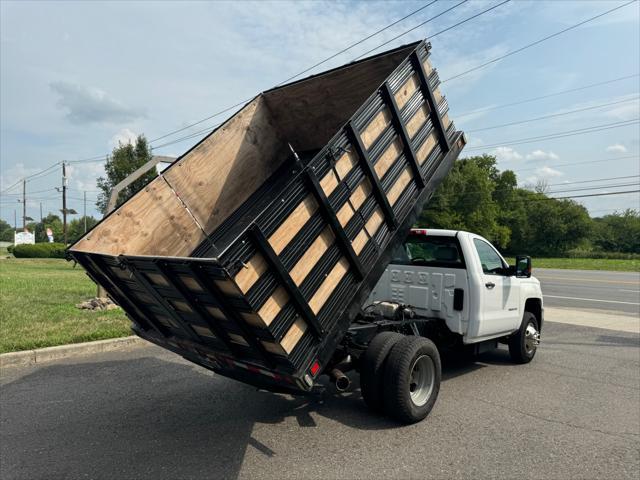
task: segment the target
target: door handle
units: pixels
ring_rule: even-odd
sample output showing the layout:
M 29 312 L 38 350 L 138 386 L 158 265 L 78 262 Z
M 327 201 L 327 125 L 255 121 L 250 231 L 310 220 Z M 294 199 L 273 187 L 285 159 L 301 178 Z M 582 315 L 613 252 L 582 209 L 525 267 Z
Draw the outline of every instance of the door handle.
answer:
M 488 282 L 485 284 L 486 288 L 491 289 L 493 289 L 495 287 L 495 283 L 491 282 Z

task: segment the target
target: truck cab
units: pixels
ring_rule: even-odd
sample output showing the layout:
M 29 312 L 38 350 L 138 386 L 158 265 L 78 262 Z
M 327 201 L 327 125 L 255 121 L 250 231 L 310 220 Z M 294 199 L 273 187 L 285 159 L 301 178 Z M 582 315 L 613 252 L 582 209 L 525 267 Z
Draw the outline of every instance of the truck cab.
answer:
M 494 246 L 484 238 L 471 232 L 437 229 L 412 229 L 405 242 L 393 252 L 391 262 L 372 291 L 369 302 L 391 302 L 410 306 L 419 316 L 442 319 L 449 331 L 460 336 L 464 344 L 477 344 L 485 341 L 508 338 L 522 328 L 524 318 L 532 316 L 535 320 L 525 333 L 531 337 L 531 349 L 537 344 L 543 321 L 543 303 L 539 280 L 531 276 L 531 261 L 529 257 L 519 255 L 515 266 L 510 266 Z

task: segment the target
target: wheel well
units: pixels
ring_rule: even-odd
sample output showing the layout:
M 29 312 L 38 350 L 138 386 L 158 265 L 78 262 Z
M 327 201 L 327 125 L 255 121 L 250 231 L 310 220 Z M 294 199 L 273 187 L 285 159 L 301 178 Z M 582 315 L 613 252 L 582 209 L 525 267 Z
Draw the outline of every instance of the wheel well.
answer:
M 540 299 L 532 298 L 526 299 L 524 310 L 534 314 L 538 322 L 538 329 L 541 330 L 542 326 L 542 307 Z

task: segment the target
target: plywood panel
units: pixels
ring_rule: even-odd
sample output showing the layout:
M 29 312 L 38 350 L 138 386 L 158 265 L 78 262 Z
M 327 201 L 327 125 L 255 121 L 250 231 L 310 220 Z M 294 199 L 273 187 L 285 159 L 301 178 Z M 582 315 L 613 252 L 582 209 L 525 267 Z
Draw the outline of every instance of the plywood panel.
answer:
M 436 105 L 439 105 L 441 102 L 443 97 L 439 87 L 433 91 L 433 92 L 436 103 Z
M 428 157 L 432 151 L 436 144 L 436 137 L 435 132 L 432 132 L 424 141 L 417 151 L 416 154 L 417 159 L 420 165 L 422 165 Z
M 203 292 L 203 288 L 201 286 L 198 282 L 198 281 L 193 278 L 186 275 L 179 275 L 179 278 L 182 283 L 190 290 L 196 292 Z
M 389 144 L 374 166 L 378 178 L 382 179 L 385 174 L 388 170 L 395 162 L 402 152 L 403 148 L 403 143 L 397 135 L 393 142 Z
M 349 201 L 347 201 L 340 209 L 336 215 L 339 222 L 342 227 L 345 227 L 354 214 L 355 212 Z
M 387 195 L 390 204 L 393 206 L 404 191 L 407 186 L 411 180 L 412 176 L 410 168 L 407 166 L 402 172 L 391 188 Z
M 204 326 L 193 324 L 191 324 L 191 326 L 196 333 L 201 336 L 215 338 L 215 336 L 212 331 L 208 328 Z
M 243 312 L 239 312 L 240 315 L 244 320 L 246 322 L 252 326 L 259 328 L 263 328 L 266 326 L 265 325 L 261 318 L 258 314 L 254 313 Z
M 371 191 L 370 183 L 368 179 L 365 179 L 359 183 L 359 184 L 350 196 L 349 200 L 355 210 L 359 209 L 369 195 Z
M 423 63 L 423 67 L 424 71 L 427 76 L 428 77 L 432 72 L 433 68 L 431 64 L 429 59 L 425 59 Z
M 345 257 L 341 257 L 309 301 L 309 306 L 314 313 L 317 314 L 326 302 L 348 270 L 349 268 L 349 263 Z
M 420 83 L 418 78 L 416 74 L 412 74 L 407 80 L 395 94 L 394 96 L 399 109 L 402 109 L 407 102 L 419 87 Z
M 381 111 L 377 113 L 369 124 L 359 133 L 364 146 L 368 149 L 375 141 L 391 122 L 392 117 L 388 108 L 384 107 Z
M 152 284 L 157 285 L 155 286 L 169 287 L 169 283 L 167 281 L 161 274 L 155 273 L 145 273 L 146 276 Z
M 368 97 L 372 95 L 397 66 L 401 63 L 417 45 L 413 44 L 401 50 L 369 59 L 362 62 L 347 65 L 338 69 L 305 79 L 294 84 L 273 90 L 265 93 L 266 100 L 285 138 L 290 141 L 296 150 L 302 151 L 320 148 L 325 145 L 365 101 Z
M 235 282 L 243 293 L 247 293 L 249 290 L 263 273 L 267 270 L 268 266 L 264 258 L 261 254 L 257 253 L 246 263 L 234 277 Z
M 413 138 L 419 130 L 424 124 L 428 118 L 429 111 L 427 105 L 423 104 L 409 120 L 406 124 L 406 129 L 409 137 L 413 139 Z
M 141 191 L 120 207 L 109 217 L 72 247 L 73 251 L 93 252 L 116 256 L 122 254 L 136 255 L 187 256 L 206 238 L 188 212 L 163 179 L 159 177 L 151 182 Z
M 313 215 L 316 211 L 318 207 L 316 200 L 310 194 L 301 202 L 273 234 L 267 239 L 277 255 L 282 251 L 304 225 Z
M 290 276 L 296 285 L 300 286 L 309 273 L 328 249 L 334 242 L 335 238 L 330 228 L 331 227 L 326 227 L 312 243 L 303 255 L 294 266 L 290 272 Z
M 445 129 L 446 129 L 450 126 L 451 122 L 451 121 L 449 118 L 448 113 L 442 117 L 442 121 Z
M 286 143 L 281 137 L 261 95 L 247 105 L 237 114 L 166 171 L 165 177 L 192 212 L 208 235 L 246 200 L 282 163 L 288 155 Z
M 228 319 L 227 319 L 219 308 L 210 306 L 205 307 L 207 311 L 214 319 L 224 321 L 228 321 Z
M 213 280 L 214 283 L 220 291 L 226 295 L 233 296 L 240 296 L 240 292 L 236 286 L 229 280 Z
M 263 305 L 258 311 L 258 314 L 261 318 L 265 326 L 268 326 L 278 314 L 284 306 L 288 303 L 289 299 L 288 295 L 283 287 L 277 287 L 273 294 L 269 297 Z

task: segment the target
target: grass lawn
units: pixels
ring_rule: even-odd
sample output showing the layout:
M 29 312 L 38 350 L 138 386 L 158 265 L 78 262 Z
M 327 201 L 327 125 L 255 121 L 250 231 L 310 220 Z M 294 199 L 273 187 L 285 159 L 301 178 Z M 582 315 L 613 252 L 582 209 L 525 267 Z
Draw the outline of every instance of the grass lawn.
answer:
M 582 270 L 628 271 L 631 272 L 640 272 L 640 260 L 599 259 L 577 258 L 540 258 L 532 257 L 532 266 L 535 273 L 535 268 L 573 269 Z M 515 258 L 506 258 L 510 265 L 515 264 Z
M 74 305 L 94 296 L 97 289 L 80 266 L 73 267 L 73 263 L 58 259 L 21 259 L 9 258 L 0 260 L 0 353 L 72 343 L 111 338 L 130 335 L 129 321 L 121 310 L 101 311 L 95 312 L 77 309 Z

